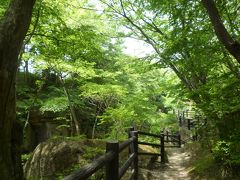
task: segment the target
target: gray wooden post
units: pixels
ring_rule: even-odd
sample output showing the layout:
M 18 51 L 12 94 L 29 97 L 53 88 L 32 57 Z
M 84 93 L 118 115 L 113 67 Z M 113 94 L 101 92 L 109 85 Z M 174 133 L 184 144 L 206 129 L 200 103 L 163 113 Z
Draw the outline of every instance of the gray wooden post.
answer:
M 161 134 L 160 141 L 161 145 L 160 143 L 161 146 L 160 147 L 161 161 L 163 163 L 165 163 L 165 153 L 164 140 L 164 134 Z
M 128 139 L 129 139 L 134 135 L 130 132 L 134 131 L 134 127 L 130 127 L 128 130 Z M 130 144 L 129 147 L 129 157 L 130 155 L 131 154 L 133 153 L 133 144 Z
M 106 147 L 106 152 L 107 152 L 111 151 L 115 153 L 115 157 L 111 161 L 107 163 L 106 168 L 106 180 L 119 180 L 119 142 L 117 141 L 113 141 L 111 142 L 107 142 Z
M 134 150 L 134 154 L 136 154 L 136 157 L 133 162 L 134 174 L 134 180 L 138 180 L 138 132 L 136 131 L 132 131 L 132 135 L 135 137 L 136 137 L 134 141 L 133 142 Z

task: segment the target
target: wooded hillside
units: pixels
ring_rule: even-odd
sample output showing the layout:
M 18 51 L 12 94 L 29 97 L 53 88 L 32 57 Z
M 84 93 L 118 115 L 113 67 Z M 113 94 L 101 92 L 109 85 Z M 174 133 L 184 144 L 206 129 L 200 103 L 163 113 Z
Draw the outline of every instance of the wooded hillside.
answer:
M 165 130 L 176 132 L 181 131 L 176 117 L 180 112 L 191 110 L 202 115 L 192 132 L 198 134 L 198 142 L 210 155 L 213 159 L 212 163 L 222 168 L 223 178 L 234 178 L 239 177 L 240 157 L 240 31 L 239 0 L 203 0 L 199 1 L 179 0 L 174 1 L 164 0 L 160 1 L 154 0 L 82 0 L 52 0 L 1 0 L 0 5 L 0 111 L 0 174 L 3 179 L 23 179 L 21 155 L 30 153 L 41 143 L 56 137 L 69 137 L 78 139 L 116 139 L 123 140 L 127 138 L 127 131 L 129 127 L 133 126 L 140 130 L 155 133 Z M 137 53 L 136 48 L 140 49 L 143 53 Z

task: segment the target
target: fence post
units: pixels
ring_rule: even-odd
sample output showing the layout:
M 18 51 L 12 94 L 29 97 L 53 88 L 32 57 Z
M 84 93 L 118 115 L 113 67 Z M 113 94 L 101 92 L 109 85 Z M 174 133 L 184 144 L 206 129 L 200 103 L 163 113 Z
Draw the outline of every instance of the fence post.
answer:
M 188 117 L 187 121 L 188 125 L 188 130 L 192 129 L 191 128 L 191 123 L 190 125 L 191 121 Z
M 181 136 L 179 132 L 178 136 L 179 148 L 181 148 Z
M 177 118 L 179 118 L 179 126 L 182 127 L 182 116 L 181 115 Z
M 167 129 L 166 134 L 166 142 L 169 142 L 169 131 Z
M 161 146 L 160 147 L 161 161 L 163 163 L 165 163 L 165 153 L 164 140 L 164 134 L 161 134 L 160 141 L 161 145 L 160 143 Z
M 134 131 L 134 127 L 130 127 L 128 130 L 128 138 L 131 138 L 132 136 L 131 131 Z
M 128 139 L 130 139 L 131 138 L 133 134 L 130 132 L 134 131 L 134 127 L 130 127 L 128 130 Z M 132 152 L 133 154 L 133 146 L 131 143 L 129 146 L 129 156 Z
M 136 154 L 136 156 L 133 162 L 134 176 L 134 180 L 138 180 L 138 132 L 136 131 L 132 131 L 132 136 L 135 137 L 136 137 L 134 141 L 133 142 L 133 148 L 134 146 L 133 150 L 134 152 L 132 153 Z
M 115 153 L 115 155 L 113 159 L 112 161 L 111 159 L 111 161 L 107 163 L 106 168 L 106 180 L 119 180 L 119 142 L 117 141 L 113 141 L 111 142 L 107 142 L 106 147 L 106 152 L 107 152 L 111 151 Z

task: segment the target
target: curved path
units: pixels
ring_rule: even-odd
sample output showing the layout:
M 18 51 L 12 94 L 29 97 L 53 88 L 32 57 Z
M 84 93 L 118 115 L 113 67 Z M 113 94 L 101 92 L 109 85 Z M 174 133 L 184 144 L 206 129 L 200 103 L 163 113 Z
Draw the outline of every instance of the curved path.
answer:
M 184 148 L 175 148 L 173 149 L 169 149 L 167 150 L 168 154 L 168 160 L 169 162 L 165 164 L 162 164 L 158 161 L 154 163 L 153 164 L 151 168 L 151 169 L 140 168 L 140 172 L 143 176 L 139 178 L 141 179 L 148 180 L 189 180 L 191 179 L 189 175 L 188 174 L 189 170 L 187 167 L 187 165 L 190 159 L 190 157 L 189 153 L 185 152 L 184 153 Z

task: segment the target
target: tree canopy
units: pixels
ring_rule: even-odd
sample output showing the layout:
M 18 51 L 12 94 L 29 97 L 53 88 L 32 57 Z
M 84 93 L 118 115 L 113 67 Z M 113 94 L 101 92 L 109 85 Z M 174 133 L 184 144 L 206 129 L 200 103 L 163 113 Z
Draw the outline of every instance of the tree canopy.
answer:
M 15 116 L 0 119 L 0 123 L 11 122 L 6 128 L 10 130 L 17 121 L 26 135 L 26 128 L 31 125 L 33 117 L 38 115 L 42 118 L 51 117 L 51 121 L 58 122 L 58 128 L 66 128 L 71 136 L 78 135 L 84 135 L 90 138 L 124 138 L 126 130 L 131 126 L 135 126 L 141 129 L 147 128 L 150 132 L 158 132 L 166 128 L 175 131 L 179 129 L 174 111 L 190 108 L 201 112 L 205 118 L 199 123 L 207 123 L 198 129 L 204 142 L 207 141 L 207 148 L 213 151 L 215 158 L 223 163 L 224 168 L 235 168 L 240 166 L 239 150 L 240 124 L 239 120 L 240 112 L 240 55 L 239 6 L 238 0 L 227 1 L 205 0 L 200 1 L 178 0 L 173 1 L 163 0 L 103 0 L 97 1 L 89 0 L 55 0 L 51 1 L 43 0 L 37 1 L 33 9 L 34 1 L 9 0 L 2 0 L 0 4 L 0 15 L 2 19 L 0 23 L 0 89 L 1 97 L 5 96 L 8 91 L 2 87 L 8 87 L 11 96 L 0 104 L 1 111 L 4 115 L 13 112 Z M 124 53 L 126 38 L 132 39 L 149 47 L 153 50 L 140 57 Z M 10 28 L 14 25 L 14 12 L 19 10 L 26 10 L 26 14 L 22 13 L 16 15 L 17 26 L 15 30 Z M 9 144 L 14 137 L 10 131 L 0 135 L 0 137 L 8 136 L 7 140 Z M 11 76 L 12 81 L 7 82 L 2 74 L 6 69 Z M 15 55 L 10 64 L 4 65 L 7 58 L 11 57 L 12 49 Z M 16 82 L 16 109 L 15 106 L 15 78 Z M 0 167 L 4 167 L 3 163 L 0 160 Z M 31 7 L 27 7 L 26 3 L 31 3 Z M 9 153 L 16 153 L 9 149 Z

